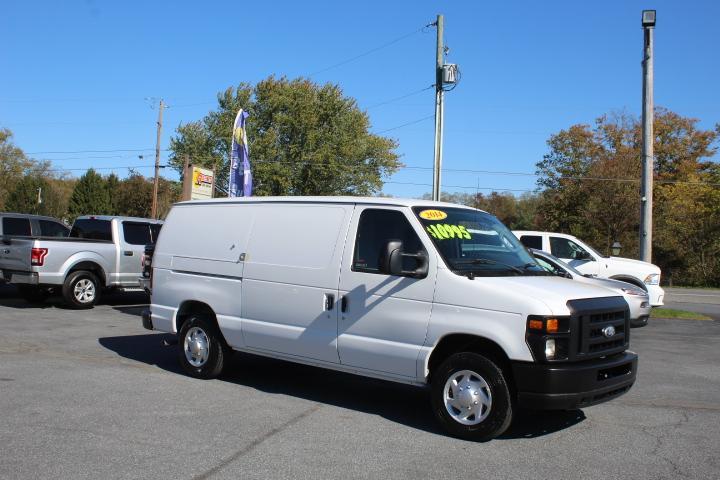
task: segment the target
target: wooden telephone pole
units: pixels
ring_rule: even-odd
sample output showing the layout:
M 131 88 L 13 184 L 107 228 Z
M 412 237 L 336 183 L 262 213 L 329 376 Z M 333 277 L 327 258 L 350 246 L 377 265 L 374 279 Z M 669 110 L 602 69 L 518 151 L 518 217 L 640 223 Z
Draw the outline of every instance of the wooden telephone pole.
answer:
M 153 194 L 152 201 L 151 216 L 153 219 L 157 219 L 158 203 L 159 170 L 160 168 L 160 147 L 162 128 L 163 108 L 164 110 L 165 105 L 162 99 L 159 100 L 159 108 L 157 124 L 157 133 L 155 155 L 155 164 L 154 175 Z

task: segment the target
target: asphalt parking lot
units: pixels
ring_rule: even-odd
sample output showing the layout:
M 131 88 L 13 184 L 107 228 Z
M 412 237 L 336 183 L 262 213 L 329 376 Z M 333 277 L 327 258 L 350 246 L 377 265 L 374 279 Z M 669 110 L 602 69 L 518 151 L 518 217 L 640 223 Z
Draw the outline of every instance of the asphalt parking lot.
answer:
M 147 297 L 137 294 L 106 296 L 103 304 L 90 311 L 70 311 L 51 301 L 41 308 L 26 304 L 5 287 L 0 290 L 0 478 L 392 478 L 454 478 L 643 479 L 682 478 L 715 479 L 720 478 L 720 321 L 652 320 L 650 326 L 633 331 L 632 348 L 640 354 L 639 379 L 629 394 L 609 403 L 573 412 L 524 412 L 503 437 L 486 443 L 472 443 L 444 436 L 432 419 L 424 390 L 242 354 L 234 356 L 231 372 L 218 381 L 193 380 L 180 372 L 174 347 L 161 347 L 162 335 L 142 329 L 139 314 Z

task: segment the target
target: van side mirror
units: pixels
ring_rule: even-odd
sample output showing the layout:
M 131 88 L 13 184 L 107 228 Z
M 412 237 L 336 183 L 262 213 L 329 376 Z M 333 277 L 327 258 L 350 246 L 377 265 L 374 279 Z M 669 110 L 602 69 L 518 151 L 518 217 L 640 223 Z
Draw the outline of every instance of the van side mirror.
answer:
M 403 250 L 403 245 L 402 240 L 392 239 L 387 241 L 382 250 L 380 257 L 379 265 L 381 273 L 397 276 L 406 276 L 414 278 L 424 278 L 427 276 L 429 263 L 427 255 L 423 252 L 419 252 L 415 254 L 405 253 Z M 413 270 L 403 270 L 403 258 L 412 258 L 416 260 L 416 268 Z

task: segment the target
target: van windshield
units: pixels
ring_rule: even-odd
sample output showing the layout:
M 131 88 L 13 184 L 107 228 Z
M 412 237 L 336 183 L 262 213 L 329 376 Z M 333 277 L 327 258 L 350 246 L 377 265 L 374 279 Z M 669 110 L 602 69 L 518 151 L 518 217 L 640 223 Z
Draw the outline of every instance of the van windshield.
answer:
M 462 275 L 493 276 L 528 275 L 544 275 L 548 274 L 535 260 L 515 236 L 498 220 L 492 215 L 476 210 L 457 208 L 443 208 L 413 207 L 414 212 L 449 267 L 456 273 Z

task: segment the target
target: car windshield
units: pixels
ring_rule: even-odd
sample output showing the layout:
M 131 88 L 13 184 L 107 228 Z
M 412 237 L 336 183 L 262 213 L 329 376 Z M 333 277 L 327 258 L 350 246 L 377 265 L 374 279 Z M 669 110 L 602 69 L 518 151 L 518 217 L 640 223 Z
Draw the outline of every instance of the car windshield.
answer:
M 573 275 L 581 276 L 585 275 L 567 263 L 552 255 L 546 252 L 535 251 L 533 250 L 534 255 L 539 259 L 544 261 L 554 266 L 557 266 L 571 273 Z
M 498 220 L 490 214 L 476 210 L 460 208 L 444 208 L 414 207 L 414 212 L 447 264 L 455 273 L 463 275 L 492 276 L 527 275 L 547 275 L 517 238 Z

